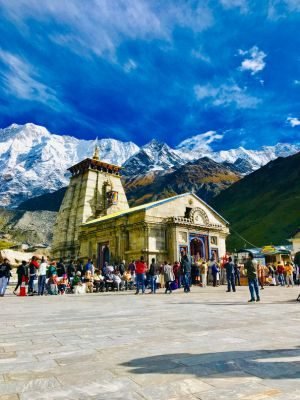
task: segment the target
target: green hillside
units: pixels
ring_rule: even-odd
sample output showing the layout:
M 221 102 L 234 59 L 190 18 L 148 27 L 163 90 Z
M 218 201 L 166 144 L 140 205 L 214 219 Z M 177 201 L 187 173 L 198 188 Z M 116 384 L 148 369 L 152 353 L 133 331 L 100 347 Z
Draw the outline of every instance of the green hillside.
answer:
M 229 238 L 227 245 L 230 250 L 236 249 L 244 247 L 245 243 L 234 231 L 238 233 L 250 242 L 258 246 L 269 244 L 289 244 L 286 240 L 291 234 L 300 224 L 300 153 L 286 158 L 279 158 L 239 181 L 235 183 L 212 200 L 212 206 L 231 223 L 232 233 Z

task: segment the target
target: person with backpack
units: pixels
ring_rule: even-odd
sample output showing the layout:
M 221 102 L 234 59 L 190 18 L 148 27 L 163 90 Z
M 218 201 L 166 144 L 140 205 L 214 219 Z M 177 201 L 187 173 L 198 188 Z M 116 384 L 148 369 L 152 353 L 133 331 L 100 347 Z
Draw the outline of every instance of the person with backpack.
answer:
M 23 260 L 21 264 L 18 267 L 16 273 L 17 271 L 17 278 L 18 276 L 17 284 L 13 292 L 13 294 L 17 295 L 17 290 L 20 286 L 21 288 L 22 281 L 25 280 L 26 274 L 26 266 L 27 262 Z
M 231 289 L 234 293 L 236 291 L 235 286 L 235 271 L 234 264 L 232 260 L 232 257 L 229 257 L 227 262 L 224 267 L 226 271 L 227 288 L 227 292 L 231 292 Z
M 150 266 L 148 272 L 150 282 L 150 286 L 151 290 L 150 293 L 155 295 L 157 286 L 156 280 L 157 282 L 157 276 L 159 268 L 155 261 L 155 258 L 152 258 Z

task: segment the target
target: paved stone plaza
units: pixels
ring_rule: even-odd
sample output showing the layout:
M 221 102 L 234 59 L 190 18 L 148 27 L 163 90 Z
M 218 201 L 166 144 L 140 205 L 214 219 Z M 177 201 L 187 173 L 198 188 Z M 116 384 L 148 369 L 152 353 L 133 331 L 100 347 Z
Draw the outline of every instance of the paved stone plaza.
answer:
M 238 293 L 225 293 L 226 288 L 193 288 L 191 295 L 177 291 L 172 294 L 142 295 L 136 296 L 131 292 L 100 294 L 18 298 L 10 295 L 0 299 L 1 311 L 0 376 L 0 400 L 80 399 L 165 400 L 176 399 L 197 400 L 255 400 L 270 399 L 283 400 L 300 399 L 300 304 L 295 301 L 300 288 L 266 288 L 262 293 L 262 302 L 248 304 L 248 288 L 238 288 Z

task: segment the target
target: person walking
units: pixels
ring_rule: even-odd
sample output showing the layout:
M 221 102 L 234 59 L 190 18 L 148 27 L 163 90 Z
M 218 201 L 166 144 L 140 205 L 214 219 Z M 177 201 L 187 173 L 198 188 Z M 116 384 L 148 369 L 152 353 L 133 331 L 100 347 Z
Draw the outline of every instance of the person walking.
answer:
M 157 283 L 156 285 L 158 270 L 158 266 L 155 261 L 155 258 L 152 258 L 148 273 L 149 275 L 151 292 L 150 293 L 154 294 L 156 293 Z
M 25 279 L 26 275 L 26 265 L 27 263 L 24 259 L 21 264 L 21 265 L 18 266 L 17 271 L 17 278 L 18 276 L 17 284 L 13 292 L 16 296 L 17 294 L 17 290 L 22 284 L 22 280 Z
M 140 286 L 141 286 L 142 293 L 144 294 L 145 290 L 145 273 L 147 269 L 147 265 L 145 261 L 143 256 L 141 256 L 139 260 L 135 263 L 136 271 L 136 290 L 135 294 L 139 294 Z
M 9 262 L 7 258 L 5 258 L 0 266 L 0 297 L 4 297 L 8 282 L 10 275 L 11 267 Z
M 229 256 L 228 261 L 224 266 L 225 270 L 226 270 L 227 288 L 227 292 L 231 292 L 231 289 L 234 293 L 236 291 L 235 284 L 235 275 L 234 264 L 232 260 L 232 257 L 230 257 Z
M 184 292 L 186 293 L 190 292 L 191 273 L 191 262 L 187 254 L 183 253 L 182 255 L 181 262 L 181 266 L 183 274 L 184 284 Z
M 34 282 L 36 279 L 37 275 L 37 271 L 39 267 L 39 264 L 37 260 L 37 257 L 33 256 L 29 264 L 29 276 L 28 291 L 28 295 L 33 295 L 34 289 Z
M 249 253 L 248 259 L 245 264 L 245 268 L 247 272 L 248 282 L 251 298 L 248 302 L 255 302 L 255 294 L 256 296 L 256 301 L 259 302 L 260 300 L 259 289 L 257 277 L 257 265 L 254 263 L 253 258 L 253 254 Z
M 42 257 L 40 267 L 39 265 L 38 274 L 38 295 L 41 296 L 44 294 L 45 287 L 46 281 L 46 277 L 48 264 L 44 257 Z
M 280 285 L 281 286 L 285 286 L 284 270 L 284 266 L 282 262 L 278 261 L 277 268 L 276 267 L 277 272 L 278 282 Z

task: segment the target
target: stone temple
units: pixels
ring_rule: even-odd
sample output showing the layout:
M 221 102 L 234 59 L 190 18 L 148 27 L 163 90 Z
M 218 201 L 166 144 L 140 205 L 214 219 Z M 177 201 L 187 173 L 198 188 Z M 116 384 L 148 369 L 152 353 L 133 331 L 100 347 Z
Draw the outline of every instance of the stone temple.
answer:
M 166 260 L 172 262 L 180 259 L 180 255 L 183 250 L 195 259 L 208 259 L 215 255 L 219 258 L 226 254 L 225 240 L 229 233 L 228 222 L 207 204 L 193 193 L 187 193 L 131 208 L 129 206 L 121 179 L 121 167 L 104 162 L 99 160 L 97 147 L 93 158 L 88 158 L 69 168 L 71 175 L 70 183 L 65 195 L 55 224 L 52 251 L 54 257 L 93 258 L 98 267 L 103 266 L 104 262 L 114 263 L 124 259 L 127 262 L 139 258 L 142 254 L 148 262 L 154 257 L 158 263 Z

